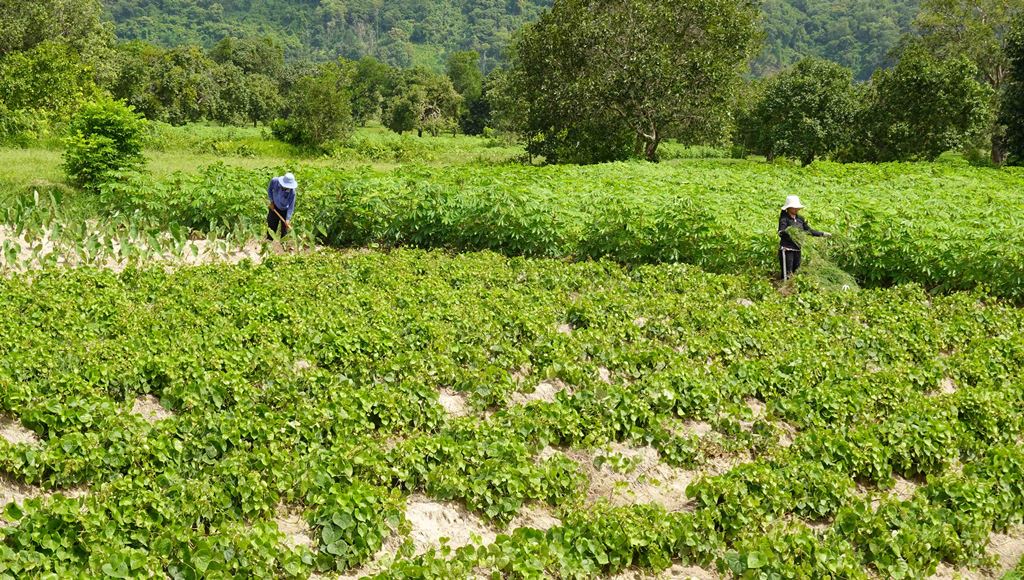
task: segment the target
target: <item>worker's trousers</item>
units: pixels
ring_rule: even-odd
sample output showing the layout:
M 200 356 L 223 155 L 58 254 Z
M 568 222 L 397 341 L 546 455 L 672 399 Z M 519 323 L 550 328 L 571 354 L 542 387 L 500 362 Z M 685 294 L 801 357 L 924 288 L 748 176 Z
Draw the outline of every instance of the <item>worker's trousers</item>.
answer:
M 778 254 L 781 270 L 781 275 L 783 280 L 787 280 L 800 268 L 801 262 L 801 251 L 798 249 L 780 247 Z
M 279 237 L 283 237 L 287 235 L 289 231 L 289 229 L 283 222 L 277 214 L 285 215 L 283 211 L 278 209 L 276 213 L 275 211 L 276 207 L 268 210 L 267 225 L 270 232 L 275 232 Z M 270 233 L 267 239 L 271 239 Z

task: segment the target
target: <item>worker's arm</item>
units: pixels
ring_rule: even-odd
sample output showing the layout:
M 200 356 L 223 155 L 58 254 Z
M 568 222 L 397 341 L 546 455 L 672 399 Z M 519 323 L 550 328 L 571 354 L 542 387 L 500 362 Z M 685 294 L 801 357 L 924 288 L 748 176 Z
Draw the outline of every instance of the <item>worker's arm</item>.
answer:
M 267 190 L 267 198 L 268 208 L 274 207 L 273 196 L 274 180 L 272 179 L 269 184 Z
M 285 214 L 284 216 L 286 221 L 289 222 L 289 228 L 290 226 L 290 222 L 294 213 L 295 209 L 297 195 L 297 191 L 294 191 L 291 196 L 290 202 L 285 209 Z
M 809 233 L 814 237 L 831 237 L 831 234 L 829 233 L 816 230 L 810 227 L 809 223 L 805 220 L 803 223 L 803 229 Z

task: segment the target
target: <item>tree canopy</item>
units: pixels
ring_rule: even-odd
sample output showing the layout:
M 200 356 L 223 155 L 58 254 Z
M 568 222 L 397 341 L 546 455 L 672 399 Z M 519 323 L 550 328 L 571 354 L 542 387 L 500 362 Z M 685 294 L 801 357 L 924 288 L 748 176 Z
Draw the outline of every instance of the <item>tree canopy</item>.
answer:
M 631 145 L 647 159 L 655 160 L 659 144 L 666 138 L 702 139 L 722 132 L 733 92 L 758 39 L 758 12 L 747 0 L 561 0 L 535 24 L 527 27 L 515 45 L 511 89 L 521 97 L 516 101 L 527 108 L 521 112 L 524 132 L 539 148 L 534 151 L 555 159 L 570 146 L 580 151 L 579 161 L 597 161 L 624 156 L 621 147 L 606 151 L 609 142 Z M 595 158 L 586 152 L 604 151 Z
M 866 101 L 857 125 L 861 135 L 854 154 L 858 160 L 875 161 L 912 160 L 933 160 L 946 151 L 957 149 L 985 130 L 990 119 L 991 89 L 976 80 L 978 73 L 975 64 L 965 57 L 940 59 L 918 46 L 912 46 L 903 52 L 896 67 L 876 72 L 868 91 Z
M 502 63 L 510 40 L 522 25 L 536 20 L 553 0 L 307 0 L 300 2 L 265 0 L 257 3 L 232 0 L 209 2 L 198 0 L 104 0 L 122 38 L 151 42 L 166 47 L 190 43 L 210 48 L 226 37 L 274 36 L 291 58 L 333 59 L 340 55 L 350 59 L 372 56 L 394 66 L 424 66 L 440 71 L 453 51 L 477 50 L 485 73 Z M 826 58 L 852 69 L 857 79 L 867 80 L 876 68 L 888 64 L 887 55 L 911 27 L 920 0 L 764 0 L 761 4 L 766 35 L 764 46 L 753 62 L 755 76 L 768 76 L 808 56 Z
M 797 158 L 806 166 L 817 157 L 834 153 L 848 143 L 859 106 L 858 93 L 853 84 L 853 72 L 842 66 L 822 59 L 808 58 L 765 82 L 760 95 L 752 109 L 741 118 L 741 133 L 745 145 L 771 159 L 778 155 Z
M 1024 14 L 1016 18 L 1007 40 L 1007 52 L 1009 68 L 1009 76 L 1000 114 L 1000 120 L 1006 127 L 1006 139 L 1011 162 L 1017 164 L 1024 164 Z

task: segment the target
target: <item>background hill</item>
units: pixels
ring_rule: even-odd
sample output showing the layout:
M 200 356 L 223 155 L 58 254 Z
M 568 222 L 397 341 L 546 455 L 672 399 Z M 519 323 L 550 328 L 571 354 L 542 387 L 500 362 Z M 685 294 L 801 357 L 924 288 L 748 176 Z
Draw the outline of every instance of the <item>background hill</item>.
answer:
M 501 62 L 503 50 L 513 32 L 551 5 L 551 0 L 305 0 L 103 0 L 121 38 L 143 40 L 164 46 L 195 44 L 209 47 L 225 36 L 271 35 L 280 40 L 290 58 L 330 59 L 341 55 L 353 59 L 369 54 L 395 66 L 424 65 L 439 70 L 447 53 L 457 50 L 477 50 L 487 71 Z M 859 78 L 866 78 L 877 67 L 885 63 L 886 55 L 910 25 L 918 6 L 917 0 L 764 0 L 766 38 L 764 51 L 753 65 L 754 75 L 765 75 L 808 55 L 822 56 L 851 68 Z

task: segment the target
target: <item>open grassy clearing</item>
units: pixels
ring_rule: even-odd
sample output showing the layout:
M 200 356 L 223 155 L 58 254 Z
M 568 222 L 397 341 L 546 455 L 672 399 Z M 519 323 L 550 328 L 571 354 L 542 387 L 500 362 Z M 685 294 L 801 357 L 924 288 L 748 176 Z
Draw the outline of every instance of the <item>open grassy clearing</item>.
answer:
M 5 498 L 21 502 L 7 511 L 0 560 L 10 574 L 125 574 L 305 576 L 313 571 L 378 572 L 385 577 L 461 577 L 494 571 L 515 577 L 580 577 L 698 566 L 708 574 L 929 575 L 940 568 L 994 575 L 1016 564 L 1024 505 L 1023 393 L 1019 377 L 1024 358 L 1021 311 L 978 294 L 931 296 L 914 287 L 831 294 L 807 292 L 785 298 L 757 278 L 706 274 L 684 266 L 656 265 L 627 269 L 605 262 L 567 263 L 479 254 L 397 251 L 272 258 L 257 266 L 211 266 L 184 270 L 42 272 L 3 281 L 2 408 L 5 424 L 0 449 Z M 468 546 L 455 553 L 433 550 L 443 535 Z

